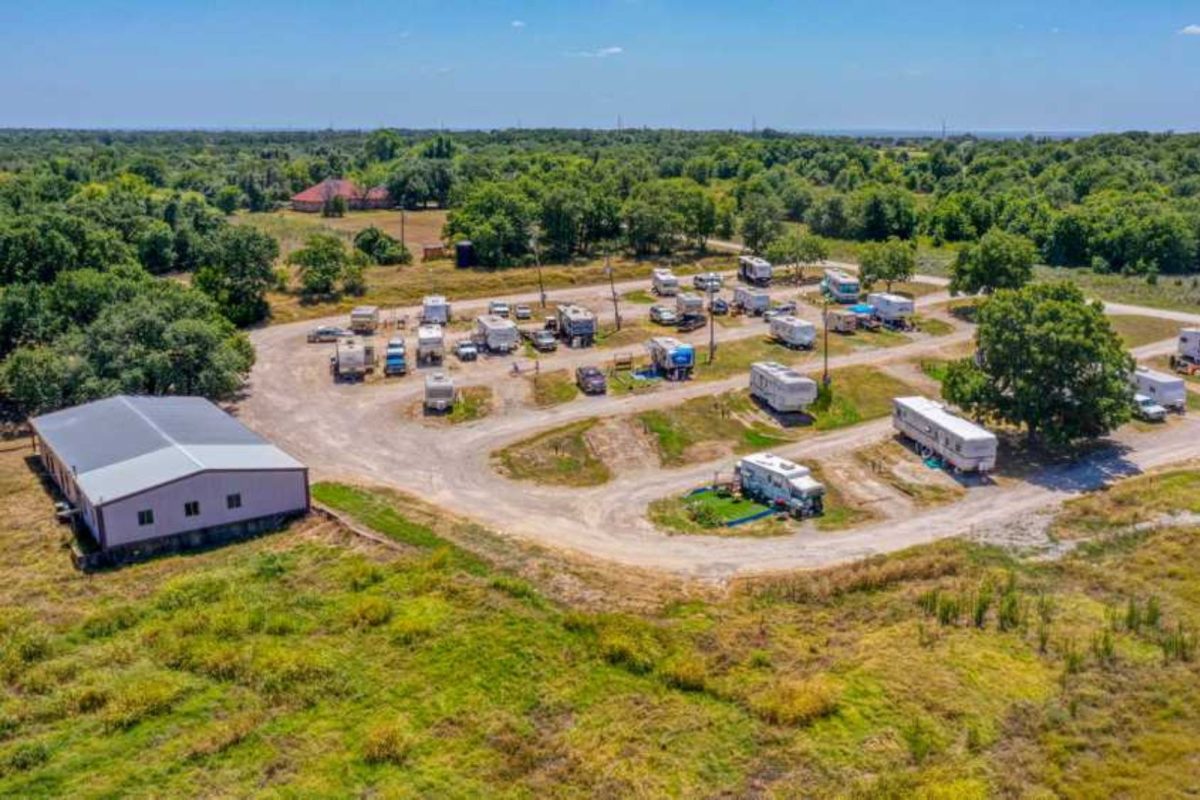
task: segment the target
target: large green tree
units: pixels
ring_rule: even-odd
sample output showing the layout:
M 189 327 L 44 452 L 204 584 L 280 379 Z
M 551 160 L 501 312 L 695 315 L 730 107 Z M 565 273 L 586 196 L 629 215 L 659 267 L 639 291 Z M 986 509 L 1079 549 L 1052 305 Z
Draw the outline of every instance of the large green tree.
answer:
M 225 315 L 237 325 L 248 325 L 265 319 L 269 312 L 266 293 L 275 281 L 273 266 L 279 255 L 278 243 L 274 238 L 247 226 L 236 225 L 223 227 L 214 238 L 207 264 L 198 271 L 195 278 L 195 286 L 215 300 Z
M 294 251 L 288 256 L 288 261 L 299 268 L 301 291 L 306 297 L 314 297 L 332 294 L 337 287 L 337 283 L 349 259 L 349 255 L 341 239 L 331 234 L 313 234 L 306 239 L 305 246 Z
M 1001 290 L 983 303 L 978 315 L 977 348 L 976 356 L 951 363 L 942 387 L 944 397 L 974 415 L 992 418 L 1025 428 L 1029 436 L 1057 445 L 1104 435 L 1130 419 L 1132 391 L 1129 380 L 1134 363 L 1108 321 L 1099 302 L 1088 302 L 1076 285 L 1065 283 L 1035 284 L 1016 290 Z
M 893 283 L 911 279 L 916 269 L 916 243 L 892 237 L 882 243 L 868 243 L 864 245 L 860 257 L 860 279 L 864 288 L 868 289 L 878 281 L 884 282 L 888 292 L 892 290 Z
M 771 194 L 757 193 L 747 197 L 741 216 L 741 232 L 744 244 L 752 251 L 756 253 L 762 252 L 784 232 L 783 218 L 784 210 L 781 202 Z
M 1022 287 L 1031 280 L 1037 251 L 1031 241 L 1022 236 L 994 228 L 982 236 L 978 243 L 964 247 L 952 265 L 950 289 L 951 293 L 990 294 L 1001 289 L 1014 289 Z
M 793 281 L 798 284 L 803 280 L 803 270 L 806 265 L 819 263 L 828 258 L 828 248 L 824 240 L 815 235 L 790 232 L 775 241 L 767 248 L 766 255 L 767 259 L 777 266 L 791 265 L 793 269 Z

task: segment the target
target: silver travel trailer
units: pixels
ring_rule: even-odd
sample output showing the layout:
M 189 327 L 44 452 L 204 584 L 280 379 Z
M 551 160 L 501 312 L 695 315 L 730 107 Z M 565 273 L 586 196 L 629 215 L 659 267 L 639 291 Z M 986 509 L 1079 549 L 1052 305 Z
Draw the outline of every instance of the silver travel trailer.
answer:
M 1138 367 L 1131 377 L 1134 388 L 1137 393 L 1146 396 L 1164 408 L 1181 412 L 1186 411 L 1188 390 L 1183 378 L 1142 367 Z
M 814 346 L 817 334 L 815 325 L 805 320 L 792 316 L 780 316 L 770 319 L 770 333 L 773 338 L 788 347 L 802 349 L 809 349 Z
M 422 324 L 418 326 L 417 339 L 417 359 L 419 364 L 439 363 L 443 360 L 445 344 L 444 339 L 444 332 L 442 326 L 437 324 Z
M 428 324 L 445 325 L 451 320 L 451 306 L 445 297 L 440 295 L 429 295 L 424 297 L 422 307 L 421 322 Z
M 921 454 L 936 456 L 959 471 L 985 473 L 995 468 L 998 443 L 996 436 L 982 427 L 948 411 L 943 404 L 918 396 L 897 398 L 893 399 L 893 425 L 896 430 L 916 443 Z
M 813 478 L 808 468 L 770 453 L 761 453 L 748 456 L 738 461 L 734 468 L 735 480 L 744 496 L 800 518 L 818 516 L 823 513 L 824 486 Z
M 1200 375 L 1200 328 L 1185 328 L 1180 330 L 1176 354 L 1170 357 L 1170 364 L 1177 373 L 1188 375 Z
M 698 294 L 690 292 L 683 292 L 676 295 L 676 311 L 680 318 L 702 315 L 704 311 L 704 300 L 702 296 Z
M 378 306 L 364 306 L 353 307 L 350 317 L 350 329 L 356 333 L 368 335 L 373 334 L 379 326 L 380 315 Z
M 910 324 L 915 311 L 915 305 L 912 299 L 899 295 L 882 292 L 876 292 L 868 294 L 867 303 L 875 308 L 875 317 L 890 327 L 900 327 L 907 328 Z
M 751 365 L 749 388 L 751 396 L 759 399 L 770 408 L 779 413 L 793 413 L 805 411 L 817 399 L 819 388 L 817 382 L 800 374 L 794 370 L 776 362 L 756 362 Z
M 518 348 L 520 341 L 520 333 L 515 323 L 509 319 L 495 315 L 484 315 L 477 318 L 475 338 L 478 343 L 490 352 L 500 354 L 509 354 Z
M 331 369 L 335 380 L 362 380 L 366 373 L 374 369 L 374 344 L 372 340 L 355 336 L 339 339 L 335 345 L 335 353 L 331 358 Z
M 837 269 L 826 269 L 821 285 L 822 291 L 831 299 L 836 302 L 846 304 L 857 302 L 861 291 L 861 286 L 858 278 Z
M 455 388 L 452 378 L 443 372 L 434 372 L 425 377 L 424 406 L 426 410 L 439 412 L 448 410 L 453 407 L 455 400 Z
M 678 279 L 674 274 L 672 270 L 668 268 L 654 268 L 652 272 L 652 281 L 651 286 L 653 292 L 661 296 L 673 296 L 677 294 L 679 290 L 679 284 Z
M 735 288 L 733 302 L 734 306 L 740 308 L 744 313 L 756 316 L 760 316 L 770 308 L 770 294 L 764 290 L 739 286 Z
M 739 259 L 738 278 L 747 283 L 758 286 L 766 286 L 771 283 L 773 276 L 773 265 L 768 261 L 760 257 L 749 255 L 740 255 Z
M 597 331 L 597 324 L 596 315 L 589 309 L 580 305 L 568 304 L 557 307 L 556 314 L 558 333 L 570 347 L 590 347 L 594 342 Z

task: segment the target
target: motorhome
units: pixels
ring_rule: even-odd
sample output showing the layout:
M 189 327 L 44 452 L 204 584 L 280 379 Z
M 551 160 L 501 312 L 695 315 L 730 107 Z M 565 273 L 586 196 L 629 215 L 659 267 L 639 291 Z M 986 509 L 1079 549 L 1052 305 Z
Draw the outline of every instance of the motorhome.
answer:
M 427 410 L 441 412 L 452 408 L 455 401 L 455 388 L 452 378 L 443 372 L 434 372 L 425 377 L 424 406 Z
M 669 380 L 688 380 L 695 366 L 695 355 L 693 346 L 672 337 L 654 337 L 649 340 L 646 345 L 652 366 L 656 372 Z
M 897 398 L 893 399 L 893 425 L 896 430 L 916 443 L 918 450 L 922 455 L 935 457 L 959 471 L 985 473 L 995 468 L 998 443 L 997 437 L 982 427 L 950 412 L 943 404 L 918 396 Z
M 379 326 L 380 315 L 378 306 L 363 305 L 353 308 L 350 317 L 350 329 L 357 334 L 372 335 Z
M 773 275 L 773 267 L 770 262 L 760 257 L 749 255 L 740 255 L 739 260 L 738 275 L 739 279 L 747 283 L 758 286 L 766 286 L 771 283 Z
M 673 296 L 679 292 L 679 281 L 670 268 L 655 268 L 652 273 L 652 291 L 661 296 Z
M 422 307 L 421 322 L 428 324 L 447 325 L 451 318 L 451 307 L 445 296 L 435 295 L 424 296 Z
M 786 315 L 773 317 L 770 321 L 770 333 L 772 338 L 790 348 L 805 349 L 810 349 L 814 346 L 817 334 L 815 325 L 805 320 L 793 316 Z
M 594 343 L 597 330 L 597 324 L 596 315 L 589 309 L 578 305 L 569 304 L 558 306 L 556 313 L 558 333 L 570 347 L 589 347 Z
M 831 299 L 836 302 L 845 304 L 857 302 L 861 291 L 861 287 L 858 278 L 836 269 L 826 269 L 821 285 L 822 291 Z
M 1186 410 L 1188 391 L 1184 379 L 1176 376 L 1145 368 L 1138 367 L 1131 377 L 1134 388 L 1136 392 L 1147 397 L 1167 409 L 1182 412 Z
M 815 402 L 818 396 L 818 384 L 813 380 L 800 374 L 794 370 L 776 362 L 756 362 L 751 365 L 749 388 L 751 395 L 760 400 L 773 410 L 780 413 L 791 413 L 802 412 Z
M 798 518 L 817 516 L 823 514 L 823 502 L 825 487 L 813 477 L 810 469 L 770 453 L 759 453 L 745 457 L 736 463 L 734 471 L 735 481 L 743 496 L 790 514 Z
M 1200 328 L 1185 328 L 1180 331 L 1176 354 L 1170 357 L 1171 367 L 1181 374 L 1189 375 L 1200 375 Z
M 444 339 L 444 330 L 440 324 L 419 324 L 417 337 L 418 341 L 417 359 L 419 364 L 439 363 L 443 360 L 445 344 Z
M 906 328 L 910 326 L 915 310 L 914 301 L 910 298 L 900 295 L 883 292 L 876 292 L 868 294 L 867 303 L 874 307 L 874 316 L 889 327 L 901 327 Z
M 407 361 L 406 344 L 403 337 L 397 336 L 389 340 L 386 347 L 384 361 L 384 374 L 389 376 L 394 375 L 402 375 L 407 373 Z
M 737 286 L 734 292 L 733 305 L 738 308 L 744 313 L 756 316 L 760 316 L 769 309 L 771 300 L 769 293 L 764 290 Z
M 500 354 L 509 354 L 518 348 L 520 340 L 520 333 L 515 323 L 509 319 L 495 315 L 488 314 L 476 318 L 476 326 L 475 339 L 478 344 L 490 352 Z

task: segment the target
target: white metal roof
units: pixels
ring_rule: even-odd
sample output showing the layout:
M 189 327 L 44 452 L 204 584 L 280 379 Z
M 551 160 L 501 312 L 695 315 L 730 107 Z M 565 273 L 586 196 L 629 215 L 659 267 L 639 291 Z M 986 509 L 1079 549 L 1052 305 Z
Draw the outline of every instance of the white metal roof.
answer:
M 576 320 L 591 320 L 595 318 L 595 314 L 588 308 L 574 304 L 559 306 L 559 312 L 571 319 Z
M 868 294 L 868 303 L 874 303 L 883 302 L 902 305 L 913 305 L 913 300 L 905 296 L 892 293 L 882 292 L 874 292 Z
M 810 469 L 771 453 L 756 453 L 744 457 L 742 461 L 785 476 L 790 480 L 810 475 Z
M 952 413 L 942 404 L 921 396 L 894 398 L 893 402 L 912 411 L 938 427 L 959 437 L 965 441 L 996 441 L 995 435 L 981 426 Z
M 491 331 L 515 330 L 517 326 L 512 320 L 496 315 L 487 314 L 477 317 L 477 323 L 481 326 Z
M 297 470 L 305 466 L 251 431 L 209 401 L 199 397 L 147 397 L 122 395 L 47 414 L 30 421 L 45 446 L 75 475 L 76 484 L 96 507 L 204 471 Z
M 1135 371 L 1136 375 L 1143 377 L 1152 382 L 1161 385 L 1172 385 L 1182 387 L 1185 385 L 1184 379 L 1178 376 L 1165 373 L 1144 367 L 1137 367 Z
M 791 384 L 810 383 L 816 384 L 812 379 L 804 376 L 795 370 L 776 362 L 754 362 L 751 366 L 752 371 L 757 371 L 766 373 L 783 383 Z
M 445 296 L 439 295 L 426 295 L 423 300 L 423 306 L 433 306 L 444 305 L 446 304 L 446 300 Z
M 771 320 L 773 325 L 784 326 L 790 328 L 815 330 L 815 324 L 794 316 L 788 315 L 775 317 Z
M 356 306 L 352 309 L 351 316 L 368 316 L 378 313 L 378 307 L 371 305 Z
M 420 324 L 418 327 L 418 339 L 423 340 L 438 339 L 442 338 L 443 333 L 441 325 L 430 323 L 428 324 Z

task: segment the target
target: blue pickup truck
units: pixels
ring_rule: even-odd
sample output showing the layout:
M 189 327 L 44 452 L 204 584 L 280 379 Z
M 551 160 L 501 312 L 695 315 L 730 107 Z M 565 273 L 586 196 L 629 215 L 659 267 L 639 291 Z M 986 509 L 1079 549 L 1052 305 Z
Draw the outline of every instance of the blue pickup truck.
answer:
M 394 337 L 388 341 L 384 363 L 384 374 L 388 376 L 397 375 L 403 375 L 407 373 L 406 345 L 403 337 Z

